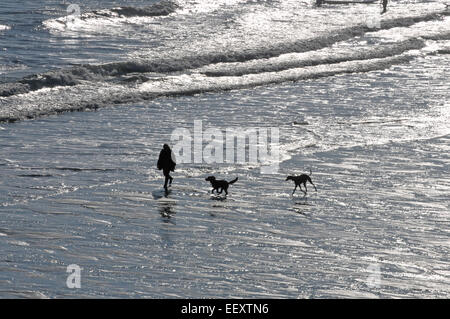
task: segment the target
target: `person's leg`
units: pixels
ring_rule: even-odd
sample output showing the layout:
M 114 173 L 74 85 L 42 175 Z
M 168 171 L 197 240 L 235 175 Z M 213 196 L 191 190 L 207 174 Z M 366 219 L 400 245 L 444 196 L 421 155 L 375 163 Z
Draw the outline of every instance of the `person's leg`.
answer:
M 164 188 L 167 189 L 167 184 L 169 180 L 170 177 L 169 172 L 168 170 L 164 169 L 163 168 L 163 173 L 165 177 Z

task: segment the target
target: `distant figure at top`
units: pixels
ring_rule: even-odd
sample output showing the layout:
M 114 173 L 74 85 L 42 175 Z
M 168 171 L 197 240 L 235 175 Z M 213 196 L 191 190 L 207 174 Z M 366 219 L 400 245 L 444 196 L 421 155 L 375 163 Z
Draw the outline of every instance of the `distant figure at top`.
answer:
M 170 148 L 167 144 L 164 144 L 159 156 L 158 163 L 157 161 L 157 166 L 158 170 L 163 170 L 163 173 L 165 177 L 164 189 L 167 191 L 167 184 L 170 179 L 169 185 L 171 185 L 173 180 L 173 178 L 169 175 L 170 171 L 174 171 L 176 164 L 174 155 Z
M 316 5 L 317 7 L 321 7 L 322 3 L 325 1 L 323 0 L 316 0 Z
M 386 12 L 387 10 L 387 8 L 388 0 L 382 0 L 383 9 L 382 14 Z

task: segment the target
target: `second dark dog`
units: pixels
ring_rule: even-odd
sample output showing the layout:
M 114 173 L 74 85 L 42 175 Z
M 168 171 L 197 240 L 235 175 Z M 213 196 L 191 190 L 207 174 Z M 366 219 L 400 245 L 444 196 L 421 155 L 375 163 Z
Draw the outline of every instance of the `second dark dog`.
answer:
M 227 192 L 229 185 L 230 185 L 234 183 L 239 179 L 237 178 L 229 182 L 224 180 L 215 180 L 217 179 L 213 176 L 208 176 L 210 177 L 205 178 L 205 180 L 210 182 L 213 188 L 211 192 L 212 193 L 213 193 L 215 189 L 217 193 L 220 194 L 223 192 L 221 191 L 225 191 L 225 194 L 228 195 L 228 190 Z M 220 188 L 220 193 L 219 191 Z
M 312 181 L 310 176 L 306 174 L 302 174 L 298 176 L 288 176 L 286 179 L 286 181 L 290 180 L 294 181 L 295 185 L 295 187 L 292 193 L 293 195 L 298 185 L 302 192 L 306 195 L 307 194 L 307 190 L 306 183 L 307 182 L 311 183 L 314 187 L 317 192 L 317 189 L 313 182 Z M 301 184 L 303 184 L 305 191 L 301 188 Z

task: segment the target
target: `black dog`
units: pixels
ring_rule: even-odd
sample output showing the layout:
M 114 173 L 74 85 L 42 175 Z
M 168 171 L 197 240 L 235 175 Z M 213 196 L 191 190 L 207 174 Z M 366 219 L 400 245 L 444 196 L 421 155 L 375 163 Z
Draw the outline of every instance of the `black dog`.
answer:
M 223 192 L 221 191 L 225 191 L 226 195 L 228 195 L 228 192 L 227 192 L 229 185 L 234 183 L 239 179 L 237 178 L 236 178 L 233 180 L 229 182 L 228 182 L 224 180 L 215 180 L 217 179 L 213 176 L 208 176 L 210 177 L 205 178 L 205 180 L 210 182 L 213 188 L 211 192 L 212 193 L 213 193 L 215 189 L 217 193 L 220 194 Z M 220 191 L 219 193 L 219 189 L 220 187 Z
M 288 176 L 286 179 L 286 181 L 290 180 L 294 181 L 295 185 L 295 187 L 292 193 L 292 195 L 293 195 L 298 185 L 300 189 L 305 195 L 306 197 L 307 191 L 306 182 L 307 182 L 311 183 L 314 187 L 317 192 L 317 189 L 313 182 L 312 181 L 309 175 L 305 174 L 301 174 L 300 176 Z M 303 184 L 305 189 L 305 191 L 301 188 L 301 184 Z M 312 174 L 310 170 L 310 175 Z

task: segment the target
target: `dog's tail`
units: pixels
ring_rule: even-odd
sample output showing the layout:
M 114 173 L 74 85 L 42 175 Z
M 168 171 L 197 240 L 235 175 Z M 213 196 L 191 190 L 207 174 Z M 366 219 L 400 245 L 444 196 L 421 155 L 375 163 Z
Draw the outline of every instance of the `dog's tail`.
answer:
M 235 179 L 229 182 L 229 184 L 231 184 L 235 183 L 238 179 L 238 177 L 235 178 Z

